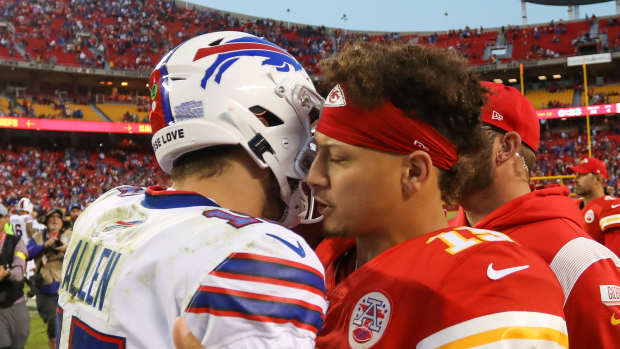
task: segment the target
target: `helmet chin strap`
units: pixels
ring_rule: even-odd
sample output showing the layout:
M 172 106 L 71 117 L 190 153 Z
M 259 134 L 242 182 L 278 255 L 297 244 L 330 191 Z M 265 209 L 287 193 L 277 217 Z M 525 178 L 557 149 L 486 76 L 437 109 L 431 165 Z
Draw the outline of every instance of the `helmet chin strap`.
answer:
M 281 197 L 285 204 L 285 209 L 282 216 L 279 221 L 287 227 L 292 228 L 300 224 L 311 224 L 321 222 L 324 216 L 311 218 L 314 212 L 314 198 L 311 188 L 310 196 L 305 193 L 300 182 L 296 188 L 292 189 L 289 184 L 287 177 L 283 174 L 284 172 L 279 165 L 273 154 L 266 152 L 262 156 L 272 170 L 280 187 L 280 191 Z
M 280 166 L 280 165 L 273 154 L 269 152 L 264 152 L 262 155 L 264 161 L 271 170 L 279 185 L 281 198 L 285 204 L 285 209 L 282 216 L 279 221 L 287 227 L 295 227 L 300 223 L 301 203 L 298 196 L 295 192 L 292 191 L 287 178 L 284 174 L 285 172 Z

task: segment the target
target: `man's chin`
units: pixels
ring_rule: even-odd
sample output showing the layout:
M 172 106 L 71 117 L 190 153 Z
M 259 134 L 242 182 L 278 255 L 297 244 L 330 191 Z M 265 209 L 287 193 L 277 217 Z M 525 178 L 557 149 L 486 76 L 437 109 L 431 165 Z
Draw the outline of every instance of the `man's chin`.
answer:
M 341 227 L 330 227 L 328 223 L 324 222 L 323 228 L 323 232 L 326 238 L 334 238 L 338 237 L 343 238 L 354 237 L 346 230 Z

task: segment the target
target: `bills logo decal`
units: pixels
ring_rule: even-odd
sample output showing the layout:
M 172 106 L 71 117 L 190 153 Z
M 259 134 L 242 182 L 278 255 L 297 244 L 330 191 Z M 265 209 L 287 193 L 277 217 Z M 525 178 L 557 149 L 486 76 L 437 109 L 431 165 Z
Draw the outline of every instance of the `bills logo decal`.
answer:
M 276 45 L 266 40 L 253 37 L 238 38 L 216 46 L 203 48 L 199 49 L 195 54 L 193 62 L 209 55 L 218 54 L 214 62 L 207 68 L 204 76 L 201 82 L 201 87 L 205 89 L 208 81 L 213 77 L 213 81 L 218 84 L 220 83 L 223 73 L 242 57 L 262 57 L 266 59 L 261 64 L 273 66 L 280 72 L 290 72 L 292 67 L 294 71 L 299 71 L 303 67 L 288 52 Z

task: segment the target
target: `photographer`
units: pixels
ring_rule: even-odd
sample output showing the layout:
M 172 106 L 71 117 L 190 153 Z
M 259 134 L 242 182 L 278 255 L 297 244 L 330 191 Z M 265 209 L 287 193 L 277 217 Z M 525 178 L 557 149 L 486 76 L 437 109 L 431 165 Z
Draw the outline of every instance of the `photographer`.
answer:
M 24 282 L 24 271 L 26 260 L 26 247 L 23 241 L 13 235 L 6 234 L 4 229 L 0 229 L 0 348 L 14 348 L 12 349 L 24 348 L 26 342 L 29 334 L 30 320 L 23 292 Z M 9 216 L 6 207 L 0 204 L 0 227 L 3 227 L 9 220 Z
M 63 229 L 63 213 L 61 209 L 57 208 L 53 208 L 46 215 L 45 223 L 47 230 L 43 232 L 36 232 L 28 244 L 28 252 L 29 258 L 35 259 L 36 270 L 34 278 L 34 283 L 37 290 L 37 297 L 36 295 L 37 306 L 40 316 L 47 325 L 47 333 L 49 340 L 49 348 L 55 348 L 55 316 L 58 293 L 59 283 L 61 279 L 62 265 L 65 252 L 71 236 L 71 229 Z

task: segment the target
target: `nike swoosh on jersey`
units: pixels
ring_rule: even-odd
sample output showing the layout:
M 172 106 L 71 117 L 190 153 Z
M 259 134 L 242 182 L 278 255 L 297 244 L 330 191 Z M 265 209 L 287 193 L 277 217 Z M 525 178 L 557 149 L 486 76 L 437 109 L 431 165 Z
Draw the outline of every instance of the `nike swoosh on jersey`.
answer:
M 614 209 L 618 207 L 620 207 L 620 204 L 613 205 L 612 203 L 611 208 Z
M 615 313 L 612 313 L 611 322 L 612 325 L 615 326 L 620 325 L 620 319 L 616 319 L 615 317 Z
M 292 250 L 301 257 L 304 258 L 306 255 L 305 251 L 301 245 L 299 241 L 297 241 L 297 246 L 294 245 L 278 236 L 271 234 L 266 234 L 266 235 L 276 239 L 284 244 L 289 248 Z
M 506 276 L 519 271 L 529 268 L 529 265 L 525 265 L 508 268 L 502 269 L 494 269 L 493 267 L 493 263 L 488 264 L 487 272 L 487 276 L 492 280 L 498 280 L 503 278 Z

